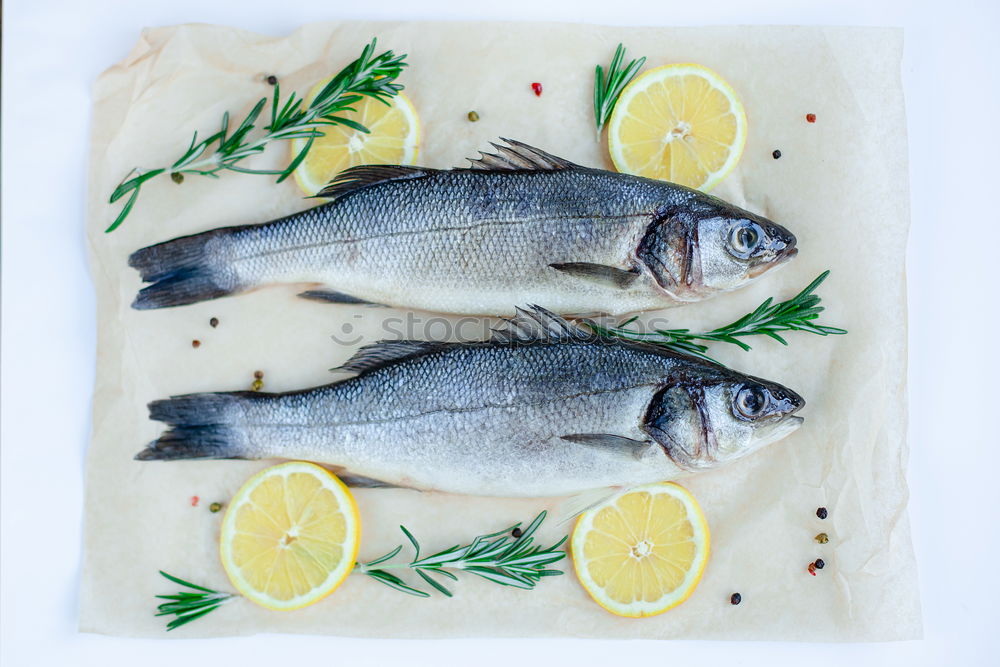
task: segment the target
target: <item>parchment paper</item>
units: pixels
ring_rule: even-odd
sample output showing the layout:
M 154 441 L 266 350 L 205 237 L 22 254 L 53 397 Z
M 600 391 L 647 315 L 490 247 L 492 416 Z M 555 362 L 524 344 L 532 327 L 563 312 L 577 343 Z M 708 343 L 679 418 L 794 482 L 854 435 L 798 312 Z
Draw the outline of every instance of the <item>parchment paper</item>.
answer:
M 902 34 L 897 30 L 841 28 L 619 28 L 573 25 L 425 23 L 343 23 L 309 25 L 281 39 L 215 26 L 193 25 L 145 30 L 131 54 L 95 83 L 87 234 L 98 301 L 99 340 L 92 441 L 89 451 L 80 628 L 87 631 L 129 636 L 181 637 L 239 635 L 264 631 L 386 637 L 550 636 L 820 640 L 894 640 L 920 637 L 921 626 L 906 505 L 904 244 L 909 226 L 905 126 L 899 71 Z M 277 186 L 264 177 L 227 173 L 219 180 L 190 177 L 180 186 L 162 177 L 147 184 L 131 217 L 112 235 L 102 233 L 117 211 L 105 201 L 129 169 L 171 164 L 195 131 L 211 133 L 226 109 L 237 118 L 270 89 L 264 77 L 278 75 L 284 93 L 306 90 L 353 59 L 373 35 L 382 47 L 409 54 L 410 66 L 402 80 L 423 121 L 420 165 L 457 167 L 498 136 L 517 138 L 584 165 L 611 166 L 591 120 L 593 66 L 608 62 L 619 40 L 651 66 L 676 62 L 700 62 L 720 72 L 740 93 L 749 115 L 749 136 L 742 162 L 714 193 L 790 227 L 800 239 L 798 259 L 740 292 L 659 314 L 676 326 L 716 326 L 731 321 L 771 295 L 787 299 L 827 267 L 833 273 L 822 289 L 825 322 L 851 330 L 839 338 L 790 333 L 787 349 L 765 338 L 748 354 L 716 344 L 712 352 L 730 366 L 789 385 L 807 398 L 806 423 L 795 435 L 729 467 L 684 481 L 702 503 L 712 530 L 712 554 L 701 585 L 687 603 L 661 616 L 642 620 L 615 618 L 590 601 L 564 561 L 567 576 L 545 580 L 531 593 L 462 577 L 454 598 L 413 599 L 356 574 L 324 602 L 296 612 L 270 612 L 241 599 L 169 635 L 154 614 L 154 594 L 175 592 L 156 572 L 160 569 L 220 590 L 232 590 L 218 559 L 217 536 L 221 515 L 208 512 L 211 501 L 225 502 L 253 472 L 274 462 L 136 462 L 131 457 L 162 429 L 147 418 L 146 402 L 182 392 L 247 389 L 259 368 L 269 392 L 304 388 L 332 381 L 328 371 L 361 345 L 383 336 L 382 319 L 407 315 L 399 311 L 306 302 L 291 285 L 182 308 L 139 312 L 128 307 L 141 282 L 125 258 L 140 246 L 220 226 L 269 220 L 310 206 L 291 180 Z M 360 557 L 371 558 L 402 542 L 398 524 L 409 527 L 428 549 L 445 547 L 559 506 L 556 500 L 500 500 L 398 490 L 357 490 L 364 528 Z M 357 343 L 340 346 L 330 336 L 349 329 Z M 283 147 L 258 163 L 275 165 L 288 158 Z M 814 578 L 805 569 L 818 556 L 828 565 Z M 541 537 L 556 538 L 563 529 L 550 520 Z M 830 508 L 826 522 L 814 516 L 818 505 Z M 822 530 L 831 536 L 826 546 L 812 540 Z M 536 80 L 545 86 L 540 98 L 528 86 Z M 737 608 L 728 603 L 736 590 L 744 600 Z

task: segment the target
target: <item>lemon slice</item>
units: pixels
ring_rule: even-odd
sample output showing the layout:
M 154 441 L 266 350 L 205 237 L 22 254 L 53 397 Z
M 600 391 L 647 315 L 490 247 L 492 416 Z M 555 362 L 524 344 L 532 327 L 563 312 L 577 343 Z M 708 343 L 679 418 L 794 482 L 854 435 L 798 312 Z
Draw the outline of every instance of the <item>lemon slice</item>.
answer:
M 616 168 L 621 172 L 669 181 L 705 191 L 709 190 L 734 168 L 745 148 L 747 121 L 743 106 L 731 86 L 712 70 L 696 64 L 673 64 L 650 70 L 635 79 L 622 93 L 616 105 L 609 124 L 609 151 Z
M 310 196 L 319 191 L 340 172 L 350 167 L 365 164 L 413 164 L 417 158 L 419 139 L 419 120 L 413 105 L 403 93 L 398 93 L 385 104 L 373 98 L 365 97 L 354 105 L 355 110 L 339 114 L 366 127 L 370 132 L 366 134 L 345 125 L 328 125 L 323 127 L 324 136 L 314 140 L 309 152 L 294 172 L 299 187 Z M 308 140 L 299 138 L 290 141 L 292 160 L 302 150 Z M 329 80 L 317 84 L 310 92 L 306 104 L 310 103 Z
M 330 472 L 312 463 L 292 462 L 265 469 L 246 482 L 233 498 L 222 522 L 220 548 L 223 565 L 232 583 L 241 594 L 252 601 L 273 610 L 293 610 L 315 603 L 336 589 L 353 569 L 360 541 L 360 523 L 356 504 L 346 486 Z
M 682 603 L 691 595 L 701 578 L 709 553 L 709 530 L 703 514 L 693 496 L 682 487 L 672 483 L 659 483 L 636 488 L 580 515 L 572 536 L 571 549 L 576 573 L 581 583 L 593 599 L 608 611 L 621 616 L 644 617 L 662 613 Z

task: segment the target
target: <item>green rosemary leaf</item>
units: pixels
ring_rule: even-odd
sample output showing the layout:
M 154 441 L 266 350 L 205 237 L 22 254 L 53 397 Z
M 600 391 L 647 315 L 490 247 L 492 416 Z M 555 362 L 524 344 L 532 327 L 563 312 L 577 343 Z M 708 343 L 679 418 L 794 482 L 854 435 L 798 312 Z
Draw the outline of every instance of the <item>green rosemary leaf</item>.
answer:
M 561 547 L 565 542 L 565 536 L 550 547 L 534 546 L 533 535 L 541 525 L 546 515 L 543 510 L 518 537 L 512 539 L 511 533 L 520 523 L 497 532 L 478 536 L 467 546 L 452 546 L 440 552 L 420 558 L 419 541 L 402 525 L 401 530 L 416 550 L 413 559 L 406 563 L 391 565 L 386 564 L 380 569 L 371 569 L 372 565 L 385 563 L 400 552 L 400 547 L 374 561 L 357 565 L 358 571 L 406 593 L 417 590 L 398 577 L 387 572 L 387 568 L 404 568 L 412 570 L 426 583 L 435 590 L 450 597 L 453 593 L 431 575 L 440 575 L 457 582 L 458 578 L 454 572 L 467 572 L 498 584 L 531 590 L 542 577 L 561 573 L 561 571 L 548 567 L 566 557 Z
M 131 211 L 137 199 L 140 187 L 136 186 L 131 191 L 131 195 L 124 206 L 110 226 L 105 230 L 105 234 L 111 232 L 118 228 Z
M 645 57 L 630 61 L 626 66 L 622 68 L 625 52 L 623 45 L 619 43 L 606 73 L 599 64 L 595 69 L 594 101 L 595 123 L 599 134 L 610 118 L 619 97 L 624 89 L 634 78 L 645 62 Z
M 371 131 L 363 125 L 347 118 L 334 116 L 329 118 L 330 121 L 337 124 L 342 124 L 355 130 L 367 134 Z
M 448 570 L 436 568 L 427 568 L 426 567 L 427 571 L 432 571 L 436 573 L 447 577 L 454 581 L 458 581 L 458 576 Z
M 359 94 L 343 94 L 338 99 L 338 103 L 344 109 L 354 110 L 350 106 L 362 100 L 363 96 Z M 380 102 L 387 103 L 387 101 L 383 99 L 381 94 L 377 95 L 373 94 L 372 97 L 379 100 Z
M 786 340 L 782 337 L 776 333 L 772 331 L 763 331 L 763 334 L 766 335 L 775 340 L 783 345 L 787 346 L 788 344 Z
M 220 138 L 220 145 L 230 153 L 243 144 L 246 135 L 254 128 L 254 124 L 262 111 L 267 102 L 267 98 L 261 98 L 232 135 L 227 142 L 224 133 Z
M 365 574 L 386 585 L 393 589 L 419 597 L 431 597 L 427 592 L 411 587 L 399 578 L 382 570 L 365 571 Z
M 399 528 L 409 540 L 413 546 L 415 551 L 414 560 L 418 560 L 419 558 L 420 548 L 419 544 L 414 536 L 402 525 L 400 525 Z
M 275 83 L 273 87 L 273 93 L 271 105 L 271 117 L 270 124 L 266 127 L 274 127 L 277 121 L 277 111 L 280 98 L 280 91 L 279 84 Z
M 741 338 L 760 335 L 771 338 L 784 345 L 788 345 L 787 341 L 780 333 L 788 331 L 801 331 L 818 335 L 842 335 L 848 333 L 845 329 L 814 323 L 824 309 L 820 304 L 821 300 L 814 292 L 830 274 L 829 270 L 822 273 L 805 288 L 789 300 L 776 304 L 770 296 L 755 309 L 729 324 L 707 332 L 696 333 L 686 329 L 657 330 L 651 333 L 624 328 L 637 320 L 633 317 L 614 327 L 604 327 L 591 322 L 583 322 L 597 335 L 608 338 L 618 338 L 652 344 L 717 363 L 717 361 L 706 354 L 708 347 L 694 341 L 720 342 L 732 344 L 748 352 L 753 348 Z
M 217 593 L 217 591 L 204 587 L 196 585 L 192 583 L 179 578 L 161 570 L 158 571 L 160 575 L 173 582 L 186 587 L 206 593 L 213 594 Z M 195 594 L 181 593 L 181 595 L 193 595 Z
M 373 566 L 392 559 L 394 557 L 403 549 L 401 545 L 381 557 L 374 560 L 368 562 L 363 565 L 366 567 Z
M 421 578 L 431 586 L 447 597 L 453 597 L 453 595 L 448 588 L 431 578 L 427 571 L 422 569 L 417 569 L 416 572 Z
M 479 566 L 471 566 L 463 568 L 464 571 L 473 573 L 481 577 L 499 584 L 525 589 L 530 589 L 534 587 L 534 582 L 510 573 L 505 573 L 501 571 Z
M 157 595 L 156 598 L 171 601 L 159 604 L 155 616 L 175 615 L 174 619 L 167 624 L 167 631 L 172 630 L 203 616 L 235 598 L 234 594 L 224 593 L 194 584 L 159 570 L 160 575 L 174 583 L 197 592 L 183 591 L 173 595 Z
M 154 596 L 158 599 L 173 600 L 187 600 L 195 598 L 201 597 L 200 594 L 190 593 L 180 593 L 176 595 L 158 595 Z
M 276 175 L 278 183 L 284 181 L 299 165 L 312 145 L 312 139 L 323 136 L 323 125 L 339 124 L 367 134 L 368 129 L 362 124 L 342 116 L 354 104 L 367 97 L 386 103 L 403 88 L 395 81 L 406 67 L 405 56 L 388 51 L 374 56 L 376 43 L 374 39 L 363 48 L 360 57 L 336 74 L 309 106 L 294 91 L 282 105 L 279 85 L 275 83 L 272 95 L 260 99 L 249 111 L 234 131 L 230 132 L 230 113 L 224 112 L 217 132 L 199 142 L 196 131 L 187 149 L 170 167 L 147 170 L 133 170 L 111 194 L 108 203 L 115 203 L 128 195 L 124 205 L 106 232 L 114 231 L 123 223 L 135 206 L 142 184 L 160 174 L 188 174 L 218 178 L 220 171 L 226 170 L 251 174 Z M 291 140 L 295 138 L 310 138 L 306 146 L 285 169 L 275 170 L 246 168 L 236 163 L 264 151 L 271 142 Z M 254 140 L 250 136 L 270 100 L 270 123 L 263 128 L 263 134 Z
M 283 170 L 265 170 L 251 169 L 234 166 L 228 166 L 227 169 L 239 173 L 262 175 L 282 175 L 286 172 Z
M 220 132 L 218 133 L 220 145 L 225 145 L 227 135 L 229 119 L 229 113 L 227 110 L 223 115 Z
M 455 553 L 452 549 L 439 554 L 416 561 L 415 564 L 420 567 L 435 566 L 450 562 L 455 559 Z M 457 547 L 452 548 L 457 550 Z
M 178 616 L 167 624 L 167 632 L 171 631 L 203 616 L 218 608 L 219 605 L 214 605 L 198 611 Z
M 113 204 L 126 193 L 132 191 L 137 190 L 139 186 L 146 181 L 164 172 L 164 169 L 155 169 L 150 171 L 142 173 L 135 177 L 122 182 L 114 191 L 111 196 L 110 200 Z

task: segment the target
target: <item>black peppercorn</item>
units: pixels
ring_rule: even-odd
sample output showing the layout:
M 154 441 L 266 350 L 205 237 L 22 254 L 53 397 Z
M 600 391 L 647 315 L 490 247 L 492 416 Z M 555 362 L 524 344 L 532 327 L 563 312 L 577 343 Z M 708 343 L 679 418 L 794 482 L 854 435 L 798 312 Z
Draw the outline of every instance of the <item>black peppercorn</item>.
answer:
M 515 527 L 512 531 L 512 536 L 515 538 L 519 538 L 522 536 L 523 532 L 519 527 Z
M 277 84 L 278 80 L 276 76 L 272 74 L 273 75 L 269 75 L 266 79 L 267 83 L 272 86 Z
M 817 559 L 815 562 L 815 567 L 818 569 L 823 569 L 825 566 L 825 562 L 821 559 Z
M 209 323 L 212 328 L 216 328 L 218 326 L 219 322 L 218 318 L 214 317 L 212 317 Z
M 742 598 L 740 593 L 733 593 L 731 596 L 730 601 L 732 605 L 740 605 Z
M 819 519 L 823 520 L 827 518 L 828 514 L 828 510 L 824 507 L 821 507 L 816 510 L 816 515 Z
M 772 153 L 772 157 L 775 159 L 779 159 L 780 158 L 782 154 L 780 150 L 775 149 Z

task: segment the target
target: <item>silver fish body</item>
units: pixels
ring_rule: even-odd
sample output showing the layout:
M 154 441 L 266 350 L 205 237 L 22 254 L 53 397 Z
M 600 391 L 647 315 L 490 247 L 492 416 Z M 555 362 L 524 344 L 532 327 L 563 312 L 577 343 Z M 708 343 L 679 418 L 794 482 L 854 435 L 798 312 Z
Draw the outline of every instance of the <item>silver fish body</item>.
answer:
M 805 403 L 795 393 L 778 385 L 648 345 L 596 340 L 539 308 L 519 315 L 510 327 L 533 332 L 529 338 L 519 334 L 484 343 L 382 343 L 362 351 L 346 368 L 358 376 L 318 388 L 281 395 L 246 392 L 189 395 L 151 403 L 151 418 L 167 422 L 171 428 L 136 457 L 142 460 L 198 458 L 273 458 L 304 459 L 335 465 L 349 473 L 399 486 L 466 494 L 511 497 L 559 496 L 599 487 L 631 485 L 670 479 L 727 463 L 791 432 L 802 420 L 791 415 Z
M 307 284 L 313 287 L 302 296 L 337 302 L 368 302 L 433 311 L 472 314 L 511 314 L 515 303 L 538 303 L 558 313 L 624 313 L 697 300 L 741 285 L 796 254 L 794 235 L 772 222 L 697 191 L 664 182 L 582 167 L 513 141 L 496 156 L 485 156 L 470 169 L 441 170 L 391 166 L 357 167 L 344 173 L 322 193 L 334 201 L 269 223 L 214 230 L 144 248 L 131 255 L 130 262 L 150 285 L 138 293 L 135 308 L 154 308 L 191 303 L 277 283 Z

